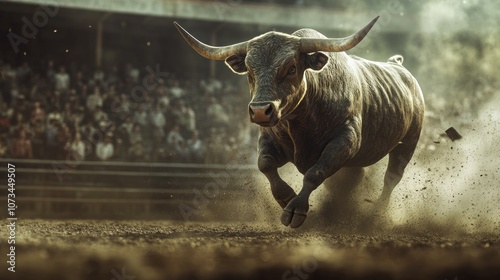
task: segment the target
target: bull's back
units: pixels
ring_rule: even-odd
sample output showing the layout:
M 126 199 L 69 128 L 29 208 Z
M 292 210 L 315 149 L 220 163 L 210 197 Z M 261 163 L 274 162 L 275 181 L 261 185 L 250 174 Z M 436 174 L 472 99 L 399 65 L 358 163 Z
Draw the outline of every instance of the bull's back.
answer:
M 414 77 L 402 65 L 402 56 L 393 56 L 388 63 L 373 62 L 358 58 L 354 58 L 359 65 L 359 72 L 361 101 L 363 106 L 362 115 L 362 140 L 360 150 L 348 164 L 352 166 L 368 166 L 378 161 L 386 155 L 407 137 L 418 136 L 422 125 L 424 104 L 420 88 Z

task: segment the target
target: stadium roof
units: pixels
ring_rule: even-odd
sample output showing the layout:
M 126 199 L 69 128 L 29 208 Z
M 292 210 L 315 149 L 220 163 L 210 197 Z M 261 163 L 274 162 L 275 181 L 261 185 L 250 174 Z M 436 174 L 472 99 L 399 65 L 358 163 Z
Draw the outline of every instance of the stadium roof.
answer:
M 342 30 L 349 31 L 358 30 L 378 14 L 382 16 L 375 28 L 382 32 L 395 32 L 418 31 L 418 19 L 391 13 L 389 9 L 371 14 L 363 13 L 353 14 L 349 12 L 317 7 L 307 7 L 288 5 L 280 5 L 249 3 L 241 1 L 184 1 L 150 0 L 137 1 L 133 0 L 108 0 L 104 1 L 98 0 L 0 0 L 0 2 L 6 2 L 35 5 L 56 5 L 61 8 L 78 9 L 114 13 L 144 15 L 177 19 L 189 19 L 219 22 L 245 24 L 257 24 L 262 26 L 300 28 L 306 27 L 321 30 Z

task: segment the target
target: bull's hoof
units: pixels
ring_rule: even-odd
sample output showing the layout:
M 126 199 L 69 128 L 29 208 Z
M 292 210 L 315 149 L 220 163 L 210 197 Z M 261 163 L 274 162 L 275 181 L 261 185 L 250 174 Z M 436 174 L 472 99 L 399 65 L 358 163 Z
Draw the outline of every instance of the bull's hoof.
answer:
M 290 212 L 284 210 L 281 217 L 281 223 L 286 226 L 290 226 L 292 228 L 296 228 L 302 225 L 307 217 L 307 215 L 306 214 L 302 214 Z
M 296 197 L 292 199 L 284 209 L 281 218 L 282 225 L 289 226 L 292 228 L 296 228 L 302 225 L 306 219 L 309 206 L 308 203 L 308 199 L 300 196 L 296 196 Z

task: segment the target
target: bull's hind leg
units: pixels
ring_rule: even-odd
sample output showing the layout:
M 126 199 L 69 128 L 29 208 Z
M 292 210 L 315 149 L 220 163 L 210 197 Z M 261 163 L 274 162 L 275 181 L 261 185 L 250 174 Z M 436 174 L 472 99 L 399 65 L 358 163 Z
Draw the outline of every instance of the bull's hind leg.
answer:
M 384 185 L 382 193 L 376 205 L 381 209 L 385 208 L 388 204 L 393 190 L 395 187 L 401 180 L 405 169 L 412 157 L 416 147 L 418 140 L 418 136 L 416 137 L 407 137 L 406 142 L 404 138 L 402 143 L 398 144 L 389 154 L 389 160 L 387 169 L 385 174 L 384 181 Z
M 356 211 L 356 202 L 354 196 L 355 189 L 361 184 L 365 175 L 365 170 L 361 167 L 344 167 L 338 171 L 333 175 L 324 181 L 324 185 L 330 194 L 330 195 L 324 198 L 319 209 L 319 216 L 324 217 L 330 221 L 337 220 L 342 217 L 348 216 Z
M 332 176 L 325 180 L 324 184 L 328 191 L 333 193 L 333 195 L 341 200 L 349 199 L 351 194 L 355 187 L 359 185 L 363 179 L 365 174 L 363 167 L 344 167 L 338 171 Z

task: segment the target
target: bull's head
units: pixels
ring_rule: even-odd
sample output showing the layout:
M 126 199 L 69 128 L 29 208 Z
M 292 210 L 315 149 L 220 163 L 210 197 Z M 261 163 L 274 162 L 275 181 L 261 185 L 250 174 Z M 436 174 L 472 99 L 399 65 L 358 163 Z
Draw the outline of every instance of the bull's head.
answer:
M 235 73 L 248 76 L 249 87 L 252 98 L 249 104 L 249 113 L 251 121 L 262 126 L 273 126 L 292 112 L 300 103 L 304 97 L 307 85 L 304 78 L 305 71 L 321 71 L 328 62 L 328 56 L 322 52 L 340 52 L 348 50 L 357 45 L 366 35 L 378 19 L 378 16 L 362 29 L 347 38 L 316 38 L 300 37 L 277 32 L 269 32 L 245 42 L 227 46 L 217 47 L 206 45 L 195 38 L 174 21 L 174 24 L 189 45 L 203 57 L 214 60 L 225 60 L 226 65 Z

